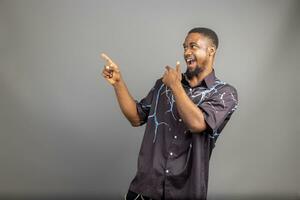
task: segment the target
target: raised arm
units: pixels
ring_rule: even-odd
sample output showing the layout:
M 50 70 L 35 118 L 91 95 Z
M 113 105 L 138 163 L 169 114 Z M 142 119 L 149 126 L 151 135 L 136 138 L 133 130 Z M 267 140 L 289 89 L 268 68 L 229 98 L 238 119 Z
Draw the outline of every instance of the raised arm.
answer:
M 207 128 L 203 113 L 202 112 L 192 101 L 187 95 L 184 90 L 184 89 L 181 84 L 181 73 L 180 66 L 179 62 L 177 62 L 176 67 L 176 69 L 170 68 L 172 67 L 167 66 L 162 80 L 164 84 L 171 88 L 173 94 L 175 99 L 177 109 L 180 116 L 191 132 L 198 133 L 204 132 L 203 131 Z
M 139 126 L 140 124 L 140 119 L 137 110 L 136 103 L 130 93 L 121 75 L 118 65 L 113 62 L 107 55 L 101 53 L 101 57 L 105 60 L 105 63 L 104 68 L 102 72 L 103 77 L 113 86 L 118 102 L 122 112 L 131 124 L 133 126 Z

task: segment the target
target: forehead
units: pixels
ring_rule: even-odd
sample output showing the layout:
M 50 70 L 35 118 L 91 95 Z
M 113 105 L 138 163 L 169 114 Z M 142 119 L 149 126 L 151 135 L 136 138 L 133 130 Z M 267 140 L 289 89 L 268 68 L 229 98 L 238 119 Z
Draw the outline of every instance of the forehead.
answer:
M 186 37 L 184 43 L 184 44 L 188 45 L 187 44 L 193 43 L 202 44 L 208 45 L 209 43 L 209 39 L 205 36 L 203 34 L 197 33 L 189 33 Z

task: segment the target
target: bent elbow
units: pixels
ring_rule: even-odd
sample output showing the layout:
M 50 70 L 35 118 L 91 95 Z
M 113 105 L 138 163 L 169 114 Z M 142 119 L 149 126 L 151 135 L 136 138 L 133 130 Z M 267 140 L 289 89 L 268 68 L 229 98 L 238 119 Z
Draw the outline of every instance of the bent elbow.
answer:
M 190 131 L 193 133 L 200 133 L 206 130 L 207 127 L 206 123 L 194 123 L 194 124 L 190 126 Z
M 137 127 L 141 124 L 134 123 L 131 123 L 131 126 L 133 127 Z
M 140 122 L 138 121 L 130 121 L 130 123 L 132 127 L 136 127 L 140 126 Z

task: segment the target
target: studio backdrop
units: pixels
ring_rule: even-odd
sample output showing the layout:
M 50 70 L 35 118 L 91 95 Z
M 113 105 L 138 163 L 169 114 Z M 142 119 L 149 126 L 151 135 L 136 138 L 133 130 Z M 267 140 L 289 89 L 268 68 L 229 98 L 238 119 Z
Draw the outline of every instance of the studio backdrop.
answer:
M 211 157 L 208 194 L 210 199 L 250 197 L 251 198 L 266 196 L 281 199 L 288 198 L 295 199 L 300 197 L 299 130 L 299 99 L 300 2 L 295 0 L 229 1 L 143 1 L 49 0 L 0 0 L 0 197 L 33 198 L 47 197 L 110 198 L 121 199 L 126 192 L 136 172 L 138 154 L 145 126 L 135 128 L 123 117 L 115 97 L 114 90 L 101 75 L 104 63 L 99 56 L 104 51 L 118 64 L 132 96 L 137 100 L 143 98 L 162 75 L 166 65 L 175 66 L 177 59 L 181 62 L 182 71 L 186 69 L 183 54 L 182 44 L 187 33 L 193 27 L 209 27 L 218 33 L 220 42 L 214 67 L 217 77 L 235 86 L 239 96 L 239 106 L 217 141 Z

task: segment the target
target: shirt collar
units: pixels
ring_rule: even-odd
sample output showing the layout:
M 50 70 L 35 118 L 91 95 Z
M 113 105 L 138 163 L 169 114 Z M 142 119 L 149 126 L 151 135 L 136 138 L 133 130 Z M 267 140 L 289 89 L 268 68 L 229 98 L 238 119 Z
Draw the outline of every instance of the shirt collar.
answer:
M 215 73 L 214 68 L 211 73 L 206 76 L 203 80 L 204 81 L 202 81 L 197 85 L 195 87 L 203 86 L 209 88 L 211 88 L 214 84 L 216 80 L 216 78 Z M 184 74 L 182 74 L 182 83 L 190 87 L 190 86 Z

